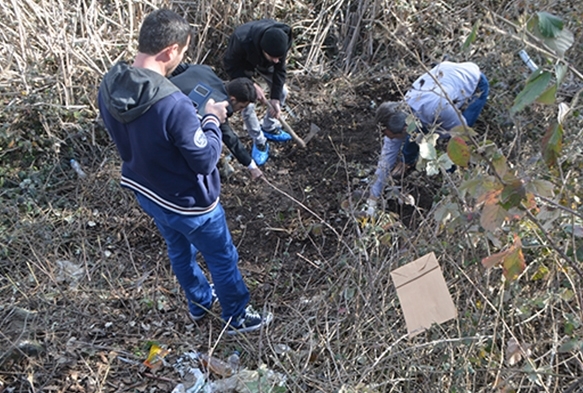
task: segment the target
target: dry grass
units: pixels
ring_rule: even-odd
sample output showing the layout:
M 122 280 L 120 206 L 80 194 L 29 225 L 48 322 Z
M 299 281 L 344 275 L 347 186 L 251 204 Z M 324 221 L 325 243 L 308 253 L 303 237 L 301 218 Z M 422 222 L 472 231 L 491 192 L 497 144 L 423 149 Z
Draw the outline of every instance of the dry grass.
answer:
M 526 251 L 529 267 L 521 279 L 511 285 L 502 283 L 500 270 L 484 271 L 478 261 L 493 251 L 491 243 L 468 233 L 436 225 L 431 208 L 420 209 L 414 230 L 398 225 L 382 230 L 375 225 L 361 226 L 341 212 L 334 216 L 327 200 L 302 198 L 310 212 L 295 203 L 265 219 L 269 226 L 286 232 L 273 248 L 254 243 L 256 254 L 269 254 L 267 260 L 245 260 L 241 266 L 256 302 L 276 312 L 275 324 L 259 336 L 223 338 L 217 318 L 209 318 L 199 325 L 188 322 L 184 301 L 167 261 L 163 240 L 129 194 L 118 186 L 118 157 L 98 119 L 94 98 L 103 73 L 116 61 L 133 57 L 140 20 L 155 7 L 167 6 L 185 15 L 197 29 L 190 60 L 214 65 L 218 72 L 227 37 L 236 25 L 259 17 L 273 17 L 291 24 L 296 38 L 290 62 L 291 105 L 300 117 L 315 119 L 337 112 L 368 113 L 358 92 L 368 85 L 396 96 L 428 64 L 448 54 L 460 61 L 470 59 L 478 62 L 492 82 L 491 100 L 483 115 L 482 132 L 501 146 L 504 153 L 525 175 L 535 176 L 541 172 L 541 163 L 530 163 L 553 110 L 541 107 L 510 120 L 507 112 L 528 74 L 515 53 L 523 47 L 519 33 L 503 20 L 516 21 L 537 10 L 532 2 L 327 1 L 220 2 L 216 1 L 88 2 L 12 0 L 0 3 L 0 140 L 2 212 L 0 226 L 0 392 L 170 391 L 179 379 L 169 366 L 153 374 L 142 367 L 147 340 L 157 340 L 173 348 L 168 360 L 185 351 L 212 348 L 220 358 L 237 348 L 246 367 L 255 368 L 262 363 L 287 376 L 287 390 L 297 392 L 433 391 L 438 392 L 516 391 L 583 392 L 583 381 L 581 281 L 549 247 L 539 233 L 526 224 L 521 230 L 533 243 Z M 403 316 L 389 274 L 392 269 L 430 251 L 437 252 L 460 317 L 412 339 L 407 339 Z M 553 180 L 562 187 L 572 210 L 582 211 L 573 196 L 581 193 L 581 167 L 582 119 L 574 115 L 565 128 L 571 130 L 564 148 L 571 167 Z M 564 0 L 538 6 L 565 18 L 578 40 L 570 54 L 573 68 L 583 70 L 581 6 Z M 322 169 L 343 180 L 341 192 L 349 196 L 360 159 L 347 159 L 344 150 L 332 142 L 336 165 Z M 516 364 L 509 364 L 505 352 L 511 339 L 529 347 L 531 353 Z M 237 193 L 254 196 L 254 186 L 225 185 L 226 204 L 237 205 Z M 299 200 L 307 185 L 276 175 L 271 181 L 282 189 L 293 190 Z M 235 241 L 243 246 L 245 237 L 272 239 L 274 235 L 249 233 L 230 216 Z M 565 100 L 580 89 L 582 81 L 573 76 L 559 94 Z M 464 52 L 462 45 L 477 20 L 482 21 L 477 41 Z M 74 156 L 89 175 L 78 180 L 67 163 Z M 432 181 L 438 197 L 452 189 Z M 312 230 L 322 217 L 333 229 Z M 538 63 L 543 59 L 531 48 L 531 55 Z M 566 239 L 560 244 L 567 252 L 570 239 Z M 390 233 L 390 241 L 383 241 L 381 233 Z M 359 125 L 335 124 L 350 129 Z M 270 194 L 287 199 L 272 189 Z M 291 350 L 281 355 L 283 345 Z

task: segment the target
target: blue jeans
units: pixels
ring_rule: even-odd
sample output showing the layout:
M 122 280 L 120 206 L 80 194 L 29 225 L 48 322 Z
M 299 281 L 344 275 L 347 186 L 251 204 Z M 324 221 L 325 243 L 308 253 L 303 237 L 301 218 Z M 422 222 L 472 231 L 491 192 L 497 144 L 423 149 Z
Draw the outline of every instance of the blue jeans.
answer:
M 160 232 L 166 241 L 168 254 L 172 268 L 188 300 L 190 312 L 195 316 L 202 316 L 212 304 L 212 296 L 209 282 L 196 261 L 197 249 L 202 254 L 213 280 L 215 291 L 222 308 L 222 317 L 226 322 L 229 318 L 241 316 L 249 301 L 250 296 L 237 265 L 238 261 L 238 253 L 233 243 L 227 224 L 223 208 L 220 204 L 210 212 L 205 214 L 192 216 L 182 215 L 168 211 L 136 191 L 137 200 L 145 212 L 152 217 Z
M 489 84 L 486 77 L 482 72 L 477 86 L 476 91 L 470 100 L 462 115 L 466 121 L 466 123 L 469 127 L 473 126 L 486 103 L 489 92 Z M 402 149 L 402 157 L 404 162 L 409 165 L 415 164 L 417 160 L 419 152 L 419 147 L 417 143 L 409 141 L 411 140 L 408 134 L 407 136 Z M 479 95 L 475 93 L 480 93 Z

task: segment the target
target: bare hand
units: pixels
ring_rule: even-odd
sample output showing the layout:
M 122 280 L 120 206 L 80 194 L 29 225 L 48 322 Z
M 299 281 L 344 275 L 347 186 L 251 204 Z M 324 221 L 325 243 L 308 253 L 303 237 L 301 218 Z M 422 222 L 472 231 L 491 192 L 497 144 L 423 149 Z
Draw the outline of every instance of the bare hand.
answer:
M 205 106 L 205 112 L 208 114 L 212 114 L 216 116 L 222 124 L 227 120 L 227 112 L 228 102 L 224 101 L 216 102 L 211 98 L 207 102 Z
M 254 86 L 256 91 L 257 97 L 257 101 L 261 102 L 262 103 L 266 103 L 267 101 L 265 94 L 262 88 L 256 83 L 254 83 Z
M 263 176 L 263 175 L 262 171 L 258 168 L 252 168 L 248 169 L 250 170 L 252 180 L 254 180 Z
M 280 101 L 276 99 L 271 99 L 270 102 L 271 105 L 270 106 L 269 113 L 271 117 L 276 118 L 276 119 L 280 117 L 281 113 Z

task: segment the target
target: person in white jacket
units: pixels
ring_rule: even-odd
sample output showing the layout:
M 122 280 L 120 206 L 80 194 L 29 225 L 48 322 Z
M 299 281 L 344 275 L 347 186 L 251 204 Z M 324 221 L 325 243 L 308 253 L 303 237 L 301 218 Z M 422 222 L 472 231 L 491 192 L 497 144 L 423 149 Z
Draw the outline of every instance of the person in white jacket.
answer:
M 416 164 L 420 147 L 408 137 L 406 120 L 407 114 L 412 112 L 422 124 L 421 132 L 427 133 L 430 129 L 438 132 L 441 138 L 449 139 L 449 130 L 460 125 L 473 126 L 488 99 L 489 87 L 488 80 L 476 64 L 471 62 L 459 63 L 444 61 L 417 79 L 405 96 L 405 102 L 386 102 L 380 105 L 376 112 L 375 121 L 384 133 L 382 150 L 368 202 L 368 214 L 374 214 L 377 200 L 381 195 L 388 177 L 391 173 L 394 177 L 401 177 Z M 402 160 L 397 160 L 400 153 Z

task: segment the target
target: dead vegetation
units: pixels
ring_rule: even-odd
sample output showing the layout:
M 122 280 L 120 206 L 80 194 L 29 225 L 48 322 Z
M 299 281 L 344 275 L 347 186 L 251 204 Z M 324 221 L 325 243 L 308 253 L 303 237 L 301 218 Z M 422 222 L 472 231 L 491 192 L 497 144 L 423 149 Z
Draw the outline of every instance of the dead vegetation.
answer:
M 171 365 L 184 351 L 210 351 L 223 360 L 237 349 L 243 366 L 254 371 L 262 364 L 286 377 L 286 390 L 296 392 L 520 391 L 583 392 L 583 323 L 580 300 L 582 280 L 531 224 L 520 229 L 531 241 L 524 250 L 528 268 L 517 282 L 504 283 L 500 270 L 484 270 L 479 261 L 504 245 L 504 236 L 471 235 L 472 216 L 462 231 L 435 222 L 435 202 L 456 190 L 463 174 L 457 173 L 451 182 L 416 174 L 402 187 L 417 200 L 414 207 L 390 200 L 385 221 L 364 224 L 354 216 L 375 167 L 380 137 L 371 131 L 371 117 L 380 101 L 397 98 L 426 66 L 447 56 L 458 61 L 475 60 L 489 77 L 492 86 L 491 97 L 477 128 L 484 138 L 493 140 L 520 174 L 550 178 L 561 190 L 561 206 L 571 212 L 563 223 L 581 226 L 581 119 L 579 106 L 567 126 L 562 173 L 545 172 L 537 158 L 540 140 L 555 110 L 538 105 L 510 118 L 508 110 L 530 73 L 515 53 L 526 45 L 518 25 L 536 11 L 549 11 L 563 18 L 577 38 L 568 56 L 574 70 L 583 70 L 581 5 L 573 1 L 535 2 L 316 1 L 224 2 L 205 0 L 194 2 L 75 2 L 26 0 L 0 3 L 0 102 L 0 198 L 0 392 L 138 392 L 171 391 L 181 378 Z M 290 23 L 296 38 L 289 60 L 291 97 L 288 121 L 304 136 L 313 122 L 322 129 L 305 150 L 290 145 L 277 148 L 265 169 L 267 182 L 251 182 L 242 167 L 224 184 L 222 199 L 254 303 L 274 311 L 277 319 L 267 331 L 243 337 L 226 338 L 216 315 L 196 325 L 188 320 L 184 300 L 168 264 L 163 240 L 129 193 L 118 185 L 119 158 L 99 120 L 94 101 L 101 76 L 116 61 L 133 57 L 140 21 L 153 7 L 167 6 L 185 15 L 196 28 L 196 41 L 189 60 L 213 65 L 221 76 L 221 59 L 230 31 L 240 23 L 268 16 Z M 404 321 L 389 271 L 430 251 L 436 252 L 460 316 L 408 340 Z M 150 340 L 171 348 L 167 365 L 153 372 L 143 366 Z M 562 236 L 551 226 L 545 229 L 575 261 L 582 261 L 580 235 Z M 581 89 L 581 80 L 572 72 L 558 94 L 560 100 L 570 103 Z M 88 177 L 80 179 L 68 164 L 71 157 L 80 162 Z M 478 21 L 477 39 L 466 48 L 463 44 Z M 526 46 L 535 62 L 545 62 L 535 46 Z

